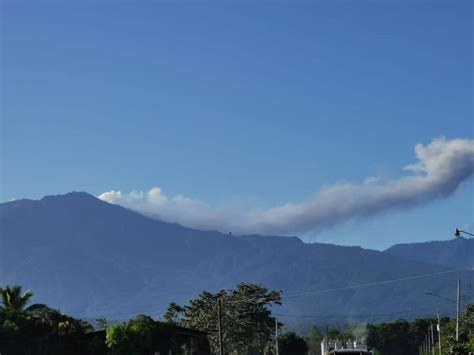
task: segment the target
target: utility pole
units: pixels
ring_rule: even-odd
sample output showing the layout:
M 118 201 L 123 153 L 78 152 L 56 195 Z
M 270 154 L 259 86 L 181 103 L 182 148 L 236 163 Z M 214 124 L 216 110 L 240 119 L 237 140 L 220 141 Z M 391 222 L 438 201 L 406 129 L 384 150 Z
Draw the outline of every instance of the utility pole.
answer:
M 279 355 L 279 351 L 278 338 L 278 320 L 276 316 L 275 318 L 275 345 L 276 355 Z
M 329 347 L 329 337 L 328 339 L 329 332 L 329 328 L 327 324 L 325 327 L 326 336 L 325 339 L 326 345 L 326 349 L 330 348 Z
M 441 335 L 441 329 L 440 318 L 439 307 L 437 310 L 437 316 L 438 322 L 437 327 L 438 335 L 438 339 L 439 355 L 443 355 L 440 353 L 442 352 Z
M 428 328 L 427 341 L 428 347 L 427 351 L 428 349 L 428 354 L 432 353 L 431 352 L 431 345 L 432 347 L 431 343 L 430 328 Z
M 430 355 L 435 355 L 434 334 L 433 324 L 430 324 L 431 338 L 432 354 Z
M 459 322 L 460 304 L 460 279 L 458 279 L 457 288 L 456 310 L 456 342 L 458 342 L 459 338 Z
M 218 317 L 218 331 L 219 349 L 219 355 L 224 355 L 223 350 L 222 330 L 221 311 L 221 298 L 219 297 L 217 305 Z

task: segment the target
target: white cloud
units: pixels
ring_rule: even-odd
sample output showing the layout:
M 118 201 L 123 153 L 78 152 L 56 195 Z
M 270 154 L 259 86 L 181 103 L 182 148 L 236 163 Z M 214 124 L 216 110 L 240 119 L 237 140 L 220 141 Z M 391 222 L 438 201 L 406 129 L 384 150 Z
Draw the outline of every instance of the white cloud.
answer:
M 98 197 L 105 201 L 123 206 L 161 220 L 169 222 L 177 222 L 186 226 L 202 229 L 214 229 L 224 232 L 231 231 L 237 233 L 289 234 L 319 231 L 350 220 L 367 218 L 394 209 L 404 209 L 427 203 L 435 199 L 447 197 L 454 193 L 463 182 L 471 178 L 474 173 L 474 140 L 464 139 L 447 140 L 439 137 L 427 145 L 417 144 L 415 150 L 418 161 L 403 168 L 411 174 L 395 180 L 385 181 L 371 175 L 361 183 L 357 184 L 346 183 L 333 185 L 322 189 L 313 198 L 303 202 L 290 203 L 263 210 L 245 211 L 236 206 L 210 206 L 201 201 L 180 195 L 169 197 L 163 194 L 161 188 L 155 187 L 146 193 L 134 191 L 128 194 L 123 194 L 119 191 L 108 191 Z

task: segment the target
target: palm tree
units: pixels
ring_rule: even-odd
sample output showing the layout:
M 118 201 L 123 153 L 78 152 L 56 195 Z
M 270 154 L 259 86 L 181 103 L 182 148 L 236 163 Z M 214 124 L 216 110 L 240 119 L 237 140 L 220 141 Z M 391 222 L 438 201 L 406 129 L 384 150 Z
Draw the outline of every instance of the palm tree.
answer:
M 34 294 L 29 290 L 25 292 L 21 296 L 21 286 L 15 285 L 7 286 L 3 288 L 0 287 L 0 293 L 2 300 L 3 308 L 8 309 L 20 311 L 28 311 L 44 307 L 44 305 L 40 304 L 34 304 L 27 308 L 25 308 L 32 298 L 33 298 Z

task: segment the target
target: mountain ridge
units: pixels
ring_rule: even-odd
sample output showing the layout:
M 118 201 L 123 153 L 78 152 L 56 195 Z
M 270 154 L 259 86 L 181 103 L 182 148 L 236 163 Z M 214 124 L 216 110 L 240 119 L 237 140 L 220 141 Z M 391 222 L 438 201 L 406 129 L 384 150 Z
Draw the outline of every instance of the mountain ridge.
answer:
M 65 195 L 48 196 L 40 200 L 20 200 L 0 204 L 0 225 L 2 250 L 0 250 L 0 283 L 19 283 L 35 291 L 40 301 L 79 315 L 114 317 L 100 310 L 107 306 L 109 309 L 154 304 L 164 309 L 171 300 L 182 304 L 203 290 L 216 291 L 223 288 L 229 288 L 241 281 L 263 283 L 269 288 L 302 293 L 317 290 L 324 290 L 377 282 L 409 276 L 447 271 L 448 267 L 410 260 L 374 250 L 317 243 L 309 244 L 296 237 L 282 237 L 253 235 L 237 236 L 211 231 L 202 231 L 152 219 L 120 206 L 110 204 L 84 192 L 76 192 Z M 445 295 L 449 289 L 446 284 L 456 280 L 449 274 L 396 284 L 362 288 L 354 288 L 326 294 L 311 293 L 299 298 L 284 300 L 283 311 L 293 314 L 363 313 L 375 312 L 382 313 L 387 309 L 406 310 L 434 302 L 424 294 L 425 290 Z M 472 273 L 464 272 L 464 277 L 472 277 Z M 154 313 L 159 316 L 163 311 Z
M 405 243 L 393 245 L 383 252 L 395 256 L 402 257 L 409 260 L 421 261 L 434 263 L 440 265 L 451 267 L 458 267 L 469 266 L 474 267 L 474 238 L 461 238 L 442 241 L 432 241 L 416 243 Z

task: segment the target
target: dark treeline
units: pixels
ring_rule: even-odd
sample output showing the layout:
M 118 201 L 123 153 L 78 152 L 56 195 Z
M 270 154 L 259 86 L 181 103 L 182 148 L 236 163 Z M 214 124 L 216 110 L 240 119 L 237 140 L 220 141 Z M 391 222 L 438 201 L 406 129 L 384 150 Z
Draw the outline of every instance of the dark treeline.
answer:
M 8 286 L 0 289 L 2 300 L 0 308 L 0 354 L 5 355 L 74 355 L 78 354 L 103 355 L 148 355 L 156 352 L 170 354 L 215 354 L 219 352 L 219 315 L 220 320 L 223 353 L 228 354 L 275 354 L 275 329 L 279 331 L 278 343 L 280 355 L 321 354 L 321 340 L 325 337 L 343 342 L 363 339 L 376 354 L 392 355 L 419 354 L 427 351 L 426 342 L 429 330 L 433 330 L 433 347 L 438 350 L 437 318 L 418 319 L 410 322 L 400 319 L 390 323 L 367 324 L 338 328 L 334 325 L 328 329 L 313 326 L 303 333 L 283 332 L 281 323 L 271 314 L 272 306 L 281 304 L 281 291 L 269 291 L 263 285 L 242 283 L 230 290 L 223 290 L 216 293 L 204 292 L 186 305 L 170 304 L 163 320 L 155 320 L 145 315 L 117 324 L 108 324 L 104 318 L 97 321 L 103 330 L 96 331 L 89 323 L 62 313 L 43 304 L 29 304 L 34 295 L 29 291 L 22 293 L 20 286 Z M 455 341 L 455 320 L 447 317 L 441 319 L 442 354 L 466 355 L 474 351 L 474 304 L 466 306 L 460 317 L 459 341 Z
M 432 354 L 428 347 L 428 344 L 435 349 L 434 353 L 439 355 L 439 339 L 437 329 L 437 318 L 426 318 L 422 319 L 417 319 L 411 322 L 401 319 L 395 321 L 390 323 L 374 324 L 367 325 L 367 341 L 370 346 L 381 354 L 393 355 L 400 354 Z M 444 317 L 440 319 L 441 327 L 441 350 L 442 354 L 460 354 L 467 355 L 471 352 L 474 352 L 474 303 L 466 306 L 465 311 L 460 314 L 459 341 L 456 341 L 455 334 L 456 323 L 455 319 Z
M 327 328 L 316 325 L 308 328 L 303 332 L 311 355 L 320 354 L 320 343 L 326 335 L 331 340 L 338 340 L 340 344 L 362 338 L 375 354 L 392 355 L 420 354 L 424 355 L 432 354 L 428 350 L 428 336 L 430 340 L 430 349 L 434 349 L 435 354 L 439 355 L 439 334 L 437 330 L 437 317 L 418 319 L 411 321 L 400 319 L 388 323 L 368 324 L 361 324 L 350 326 L 343 326 L 333 325 Z M 474 352 L 474 304 L 468 304 L 464 311 L 460 313 L 459 334 L 459 341 L 455 340 L 456 319 L 445 317 L 440 318 L 441 330 L 441 354 L 449 354 L 468 355 Z

